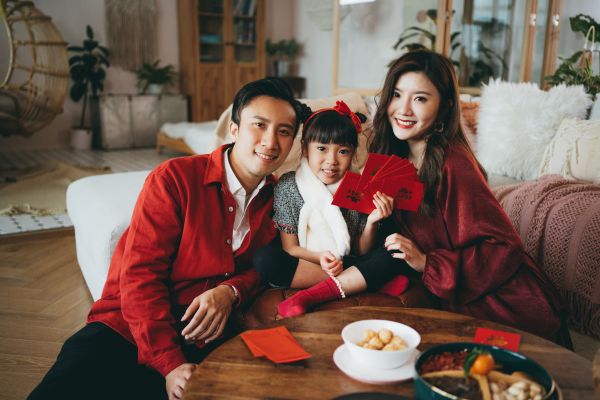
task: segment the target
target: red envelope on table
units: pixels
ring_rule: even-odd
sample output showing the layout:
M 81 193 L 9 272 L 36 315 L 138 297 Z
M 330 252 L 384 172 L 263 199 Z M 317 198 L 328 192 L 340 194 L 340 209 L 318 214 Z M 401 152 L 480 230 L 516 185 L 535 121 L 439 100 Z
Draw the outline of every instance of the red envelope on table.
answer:
M 270 360 L 276 363 L 287 363 L 301 360 L 312 357 L 309 353 L 305 351 L 285 327 L 271 328 L 273 329 L 256 330 L 246 331 L 240 335 L 252 353 L 256 357 L 261 356 L 265 356 Z
M 417 210 L 423 196 L 423 185 L 419 180 L 416 169 L 408 160 L 392 155 L 386 155 L 370 153 L 362 175 L 348 172 L 345 176 L 334 195 L 332 204 L 341 207 L 358 211 L 362 213 L 368 214 L 374 210 L 373 197 L 376 192 L 380 191 L 395 198 L 395 208 L 413 211 Z
M 522 335 L 499 330 L 491 330 L 493 329 L 479 327 L 476 331 L 475 336 L 473 341 L 476 343 L 480 343 L 504 348 L 510 350 L 517 352 L 519 347 Z

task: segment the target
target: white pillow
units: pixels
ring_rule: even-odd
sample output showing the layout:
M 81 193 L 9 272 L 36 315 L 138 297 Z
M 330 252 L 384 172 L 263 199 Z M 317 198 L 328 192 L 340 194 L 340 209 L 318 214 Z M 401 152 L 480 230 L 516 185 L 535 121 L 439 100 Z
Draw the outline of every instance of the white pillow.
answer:
M 537 177 L 539 167 L 545 148 L 554 136 L 561 121 L 566 117 L 585 118 L 586 110 L 593 104 L 590 96 L 586 94 L 582 86 L 572 86 L 558 85 L 547 91 L 540 90 L 535 83 L 514 83 L 491 80 L 489 84 L 483 87 L 480 105 L 477 135 L 477 157 L 488 172 L 507 176 L 518 179 L 533 179 Z
M 563 119 L 556 135 L 546 148 L 540 167 L 539 174 L 560 174 L 567 178 L 575 179 L 595 183 L 600 183 L 600 130 L 600 120 L 580 120 L 572 118 Z

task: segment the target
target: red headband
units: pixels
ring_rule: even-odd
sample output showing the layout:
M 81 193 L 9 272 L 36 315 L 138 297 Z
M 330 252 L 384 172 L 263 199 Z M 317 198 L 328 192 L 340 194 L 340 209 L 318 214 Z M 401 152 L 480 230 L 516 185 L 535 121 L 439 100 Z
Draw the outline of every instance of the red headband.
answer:
M 348 106 L 344 101 L 338 100 L 335 106 L 331 108 L 326 108 L 318 110 L 314 112 L 308 117 L 304 123 L 305 127 L 311 119 L 318 114 L 327 111 L 331 110 L 335 111 L 340 115 L 344 116 L 348 116 L 352 121 L 358 133 L 362 133 L 362 124 L 359 118 Z

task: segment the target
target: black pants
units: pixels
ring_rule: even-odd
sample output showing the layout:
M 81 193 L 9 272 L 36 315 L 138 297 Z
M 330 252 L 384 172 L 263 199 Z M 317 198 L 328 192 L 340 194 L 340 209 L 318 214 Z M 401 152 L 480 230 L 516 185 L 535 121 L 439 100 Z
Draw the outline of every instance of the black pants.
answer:
M 379 246 L 370 252 L 362 256 L 346 256 L 343 260 L 344 269 L 354 265 L 361 272 L 367 284 L 367 291 L 375 291 L 398 274 L 410 275 L 412 270 L 404 260 L 394 258 L 383 246 Z M 259 249 L 255 254 L 253 260 L 254 265 L 261 276 L 262 280 L 276 286 L 289 287 L 296 271 L 298 265 L 299 259 L 290 255 L 283 250 L 277 242 L 272 243 Z
M 87 325 L 68 339 L 64 344 L 54 364 L 40 383 L 29 396 L 30 400 L 49 399 L 167 399 L 165 380 L 157 371 L 137 363 L 137 347 L 125 339 L 119 334 L 104 324 L 96 322 Z M 196 363 L 201 361 L 216 344 L 207 348 L 200 349 L 192 345 L 183 347 L 187 360 Z

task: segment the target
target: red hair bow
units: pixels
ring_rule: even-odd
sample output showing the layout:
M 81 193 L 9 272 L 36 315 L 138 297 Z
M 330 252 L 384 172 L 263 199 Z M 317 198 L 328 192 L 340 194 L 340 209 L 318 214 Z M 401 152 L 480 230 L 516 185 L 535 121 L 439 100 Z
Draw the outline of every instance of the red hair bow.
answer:
M 335 106 L 331 108 L 326 108 L 318 110 L 310 115 L 304 123 L 305 126 L 314 116 L 322 112 L 330 110 L 334 110 L 340 115 L 344 116 L 348 116 L 352 121 L 358 133 L 362 133 L 362 124 L 359 117 L 354 113 L 344 101 L 338 99 Z

